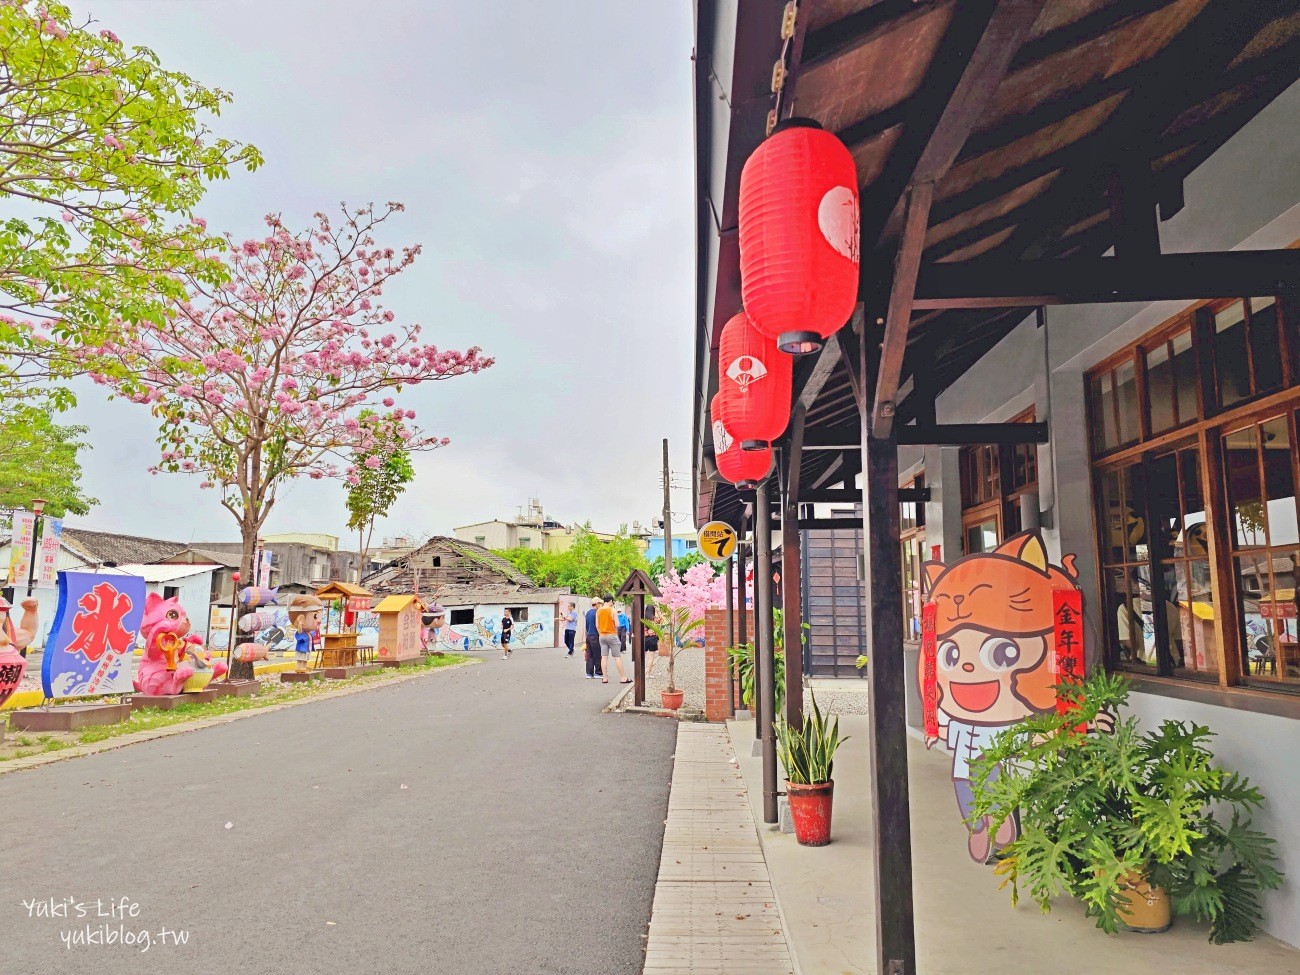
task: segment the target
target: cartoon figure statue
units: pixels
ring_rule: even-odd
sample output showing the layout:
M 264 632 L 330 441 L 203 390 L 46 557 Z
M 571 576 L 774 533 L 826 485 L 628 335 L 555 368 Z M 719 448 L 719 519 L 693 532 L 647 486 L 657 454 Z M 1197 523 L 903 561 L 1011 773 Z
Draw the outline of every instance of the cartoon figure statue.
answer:
M 301 594 L 293 597 L 287 607 L 289 621 L 294 631 L 294 645 L 296 672 L 303 673 L 308 670 L 311 655 L 319 637 L 320 626 L 325 607 L 314 595 Z
M 187 661 L 187 654 L 193 647 L 202 645 L 202 638 L 190 632 L 191 623 L 176 597 L 165 599 L 156 593 L 148 593 L 140 632 L 144 642 L 144 653 L 133 682 L 136 692 L 149 695 L 172 695 L 182 693 L 186 682 L 195 674 L 195 667 Z
M 940 562 L 927 562 L 922 566 L 928 585 L 927 601 L 934 603 L 938 737 L 926 737 L 927 748 L 941 739 L 954 754 L 952 776 L 958 805 L 964 819 L 969 816 L 973 802 L 970 765 L 1000 731 L 1029 716 L 1056 708 L 1053 591 L 1062 588 L 1078 588 L 1073 554 L 1063 557 L 1061 566 L 1049 565 L 1043 541 L 1036 532 L 1026 532 L 1013 536 L 992 552 L 970 555 L 946 566 Z M 969 825 L 968 852 L 975 862 L 986 863 L 1019 835 L 1014 818 L 995 825 L 985 818 L 973 826 Z M 925 654 L 922 658 L 922 694 L 925 690 Z
M 35 637 L 39 625 L 38 616 L 38 600 L 29 597 L 22 602 L 23 616 L 20 626 L 15 628 L 9 615 L 11 607 L 7 600 L 0 596 L 0 613 L 4 618 L 0 631 L 0 704 L 4 703 L 20 685 L 26 666 L 25 651 Z

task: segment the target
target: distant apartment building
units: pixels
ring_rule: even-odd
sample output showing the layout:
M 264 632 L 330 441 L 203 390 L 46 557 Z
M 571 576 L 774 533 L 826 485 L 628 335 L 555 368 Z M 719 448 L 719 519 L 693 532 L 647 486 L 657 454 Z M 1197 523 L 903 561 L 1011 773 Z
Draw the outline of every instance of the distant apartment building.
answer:
M 464 525 L 453 529 L 454 537 L 493 550 L 516 548 L 531 548 L 552 552 L 562 552 L 572 547 L 577 536 L 579 525 L 575 523 L 566 525 L 546 515 L 539 499 L 534 498 L 510 521 L 497 519 Z M 630 534 L 639 540 L 644 551 L 646 535 L 639 522 L 633 522 Z M 596 538 L 607 541 L 615 539 L 618 533 L 591 531 Z

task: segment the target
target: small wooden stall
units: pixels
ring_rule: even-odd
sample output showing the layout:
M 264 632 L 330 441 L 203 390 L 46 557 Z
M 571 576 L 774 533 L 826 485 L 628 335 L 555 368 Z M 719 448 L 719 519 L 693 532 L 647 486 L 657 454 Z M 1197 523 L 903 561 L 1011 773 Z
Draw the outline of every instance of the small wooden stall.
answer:
M 334 631 L 322 634 L 322 641 L 315 665 L 319 669 L 351 668 L 358 665 L 358 634 L 354 623 L 348 624 L 349 619 L 355 620 L 355 614 L 370 611 L 373 594 L 359 585 L 338 581 L 334 581 L 316 590 L 315 595 L 327 606 L 337 611 Z
M 373 608 L 379 617 L 378 657 L 383 666 L 398 666 L 419 658 L 422 650 L 422 617 L 425 607 L 420 598 L 412 594 L 386 596 Z

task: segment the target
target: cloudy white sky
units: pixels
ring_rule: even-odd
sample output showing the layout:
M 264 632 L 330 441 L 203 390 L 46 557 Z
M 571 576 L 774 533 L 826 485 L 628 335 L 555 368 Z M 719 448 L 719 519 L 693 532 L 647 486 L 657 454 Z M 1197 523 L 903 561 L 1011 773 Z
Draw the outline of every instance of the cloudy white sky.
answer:
M 259 146 L 266 166 L 212 187 L 200 210 L 212 227 L 244 236 L 262 231 L 261 216 L 276 210 L 292 225 L 341 202 L 402 200 L 408 211 L 388 224 L 382 244 L 423 243 L 422 259 L 385 290 L 388 307 L 425 326 L 427 339 L 445 347 L 482 346 L 498 365 L 479 375 L 406 391 L 403 401 L 452 446 L 417 458 L 418 477 L 384 526 L 388 532 L 445 532 L 462 523 L 510 516 L 532 495 L 563 522 L 591 520 L 599 530 L 654 516 L 663 503 L 658 477 L 662 437 L 671 438 L 674 468 L 689 468 L 692 285 L 691 27 L 689 2 L 379 0 L 370 3 L 285 0 L 68 0 L 131 43 L 151 47 L 166 65 L 233 93 L 236 102 L 213 126 L 223 134 Z M 151 417 L 142 407 L 105 401 L 89 387 L 73 418 L 91 429 L 84 484 L 103 505 L 68 523 L 179 540 L 237 538 L 234 521 L 193 477 L 146 474 L 157 454 Z M 343 490 L 338 485 L 302 482 L 283 495 L 267 530 L 344 532 Z M 690 499 L 683 489 L 673 502 L 684 513 Z

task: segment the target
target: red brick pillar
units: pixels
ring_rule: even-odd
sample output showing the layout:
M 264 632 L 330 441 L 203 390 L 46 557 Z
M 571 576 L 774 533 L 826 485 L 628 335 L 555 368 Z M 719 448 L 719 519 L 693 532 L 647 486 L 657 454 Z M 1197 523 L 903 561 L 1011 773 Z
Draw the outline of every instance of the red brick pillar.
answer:
M 726 612 L 723 608 L 706 610 L 704 633 L 705 695 L 704 712 L 706 721 L 724 721 L 732 716 L 729 706 L 728 681 L 734 678 L 730 672 L 728 648 L 733 641 L 726 625 Z M 734 682 L 734 700 L 740 705 L 740 690 L 738 682 Z M 753 633 L 751 610 L 747 614 L 747 632 Z

